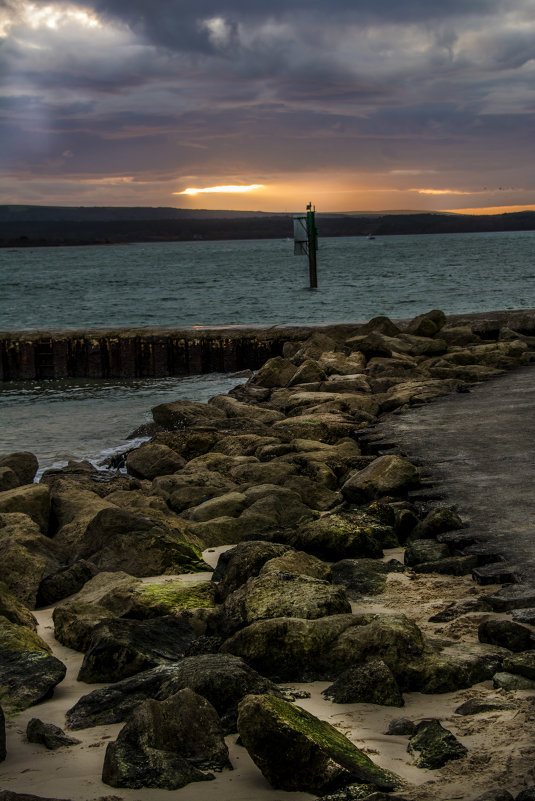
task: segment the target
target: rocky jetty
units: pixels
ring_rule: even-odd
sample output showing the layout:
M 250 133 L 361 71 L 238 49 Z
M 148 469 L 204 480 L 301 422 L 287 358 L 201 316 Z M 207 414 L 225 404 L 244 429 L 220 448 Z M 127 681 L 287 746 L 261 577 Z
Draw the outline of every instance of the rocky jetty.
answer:
M 535 688 L 533 619 L 509 620 L 491 599 L 498 588 L 471 585 L 471 574 L 485 568 L 485 553 L 480 553 L 458 513 L 435 499 L 424 474 L 392 443 L 378 439 L 372 426 L 379 418 L 434 399 L 534 360 L 535 339 L 504 326 L 490 337 L 466 325 L 453 325 L 437 310 L 399 326 L 383 316 L 357 327 L 342 326 L 292 341 L 228 396 L 217 396 L 205 404 L 181 400 L 155 407 L 153 438 L 127 454 L 125 472 L 103 472 L 83 463 L 45 472 L 39 483 L 33 483 L 38 461 L 29 453 L 13 453 L 0 458 L 0 549 L 3 563 L 0 587 L 0 702 L 8 715 L 16 715 L 51 696 L 67 670 L 36 631 L 35 611 L 52 604 L 55 641 L 82 654 L 77 677 L 82 692 L 62 723 L 81 732 L 109 724 L 125 724 L 107 746 L 101 780 L 111 787 L 176 789 L 215 778 L 234 766 L 224 737 L 237 736 L 272 788 L 335 798 L 380 798 L 393 791 L 415 801 L 446 796 L 421 793 L 414 770 L 454 771 L 453 762 L 475 771 L 467 722 L 475 714 L 507 714 L 521 703 L 512 695 L 485 704 L 481 682 L 495 694 Z M 344 731 L 306 710 L 307 698 L 285 684 L 321 682 L 323 708 L 401 708 L 410 695 L 475 693 L 454 705 L 458 723 L 455 735 L 433 716 L 389 726 L 390 737 L 411 736 L 404 779 L 389 771 L 389 755 L 357 743 L 350 726 Z M 69 744 L 67 759 L 82 746 L 56 726 L 32 719 L 31 740 L 53 748 Z M 436 587 L 434 615 L 425 614 L 417 592 L 423 587 Z M 512 593 L 506 611 L 527 606 Z M 517 782 L 502 790 L 523 789 L 528 771 Z

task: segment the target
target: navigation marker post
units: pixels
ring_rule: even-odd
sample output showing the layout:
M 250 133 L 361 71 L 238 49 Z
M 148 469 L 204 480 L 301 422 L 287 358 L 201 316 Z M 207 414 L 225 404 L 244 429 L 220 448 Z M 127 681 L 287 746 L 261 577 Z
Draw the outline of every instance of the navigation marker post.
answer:
M 317 261 L 316 254 L 318 247 L 318 230 L 315 224 L 315 209 L 312 208 L 312 203 L 308 203 L 306 214 L 294 215 L 294 255 L 307 255 L 309 260 L 309 266 L 310 288 L 313 289 L 317 288 Z

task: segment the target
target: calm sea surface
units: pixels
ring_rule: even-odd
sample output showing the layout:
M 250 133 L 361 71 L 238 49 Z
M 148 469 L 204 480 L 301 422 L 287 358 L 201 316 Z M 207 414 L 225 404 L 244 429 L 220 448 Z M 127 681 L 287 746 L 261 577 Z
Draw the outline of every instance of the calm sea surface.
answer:
M 394 318 L 409 318 L 432 308 L 440 308 L 449 314 L 500 309 L 535 308 L 535 232 L 384 237 L 370 241 L 364 238 L 332 238 L 320 240 L 318 256 L 318 290 L 309 290 L 307 257 L 294 257 L 292 241 L 268 240 L 144 244 L 126 246 L 0 249 L 0 329 L 140 325 L 211 325 L 348 322 L 363 321 L 382 313 Z M 43 382 L 0 386 L 0 453 L 21 449 L 34 450 L 44 467 L 71 458 L 101 459 L 104 452 L 124 446 L 126 434 L 150 417 L 149 409 L 156 404 L 179 397 L 202 400 L 231 388 L 238 382 L 222 375 L 132 382 Z

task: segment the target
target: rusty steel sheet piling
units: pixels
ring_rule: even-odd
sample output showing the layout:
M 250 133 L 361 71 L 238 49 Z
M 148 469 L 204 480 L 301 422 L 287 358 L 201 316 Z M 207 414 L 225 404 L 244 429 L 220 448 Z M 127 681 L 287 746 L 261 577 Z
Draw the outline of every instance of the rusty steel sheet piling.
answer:
M 269 357 L 281 355 L 284 341 L 298 336 L 298 332 L 277 332 L 266 329 L 257 331 L 248 329 L 233 331 L 208 329 L 200 331 L 193 330 L 141 329 L 94 329 L 86 331 L 0 331 L 0 381 L 49 380 L 71 378 L 155 378 L 169 376 L 201 374 L 215 372 L 233 372 L 245 369 L 258 369 Z

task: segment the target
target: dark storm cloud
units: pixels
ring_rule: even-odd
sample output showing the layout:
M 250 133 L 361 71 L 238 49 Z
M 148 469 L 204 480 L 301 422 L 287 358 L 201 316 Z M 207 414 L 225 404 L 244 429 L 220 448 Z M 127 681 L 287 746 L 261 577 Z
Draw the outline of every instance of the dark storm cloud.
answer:
M 258 182 L 273 172 L 327 170 L 393 173 L 414 170 L 471 172 L 476 165 L 514 171 L 518 162 L 529 175 L 534 125 L 535 0 L 481 0 L 329 0 L 270 0 L 200 0 L 31 0 L 0 0 L 0 32 L 3 18 L 8 20 L 5 37 L 0 39 L 0 75 L 5 76 L 5 97 L 0 106 L 1 161 L 6 169 L 37 175 L 157 175 L 163 180 L 182 175 L 223 176 L 258 175 Z M 90 16 L 78 20 L 72 10 Z

